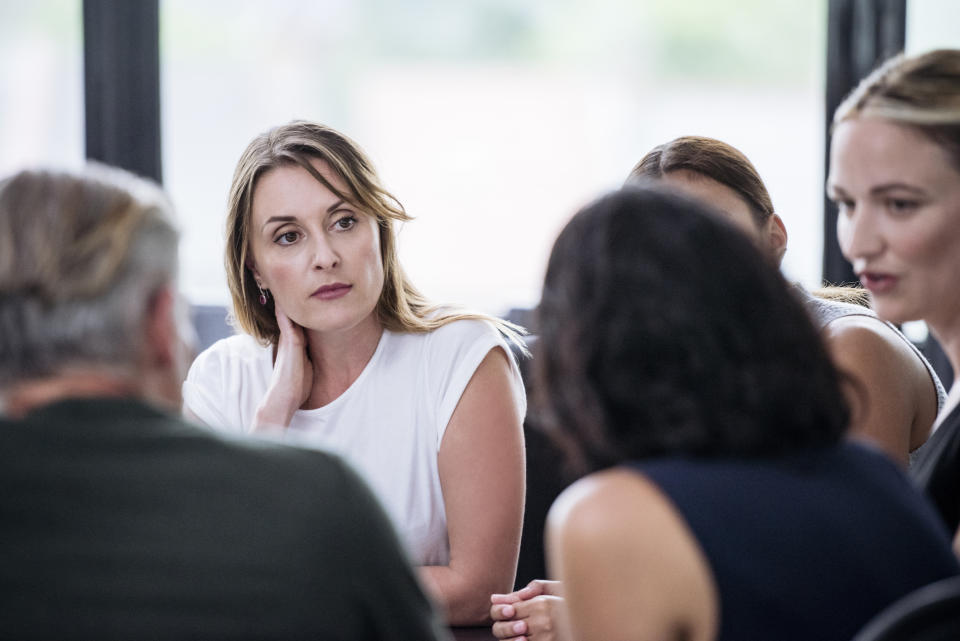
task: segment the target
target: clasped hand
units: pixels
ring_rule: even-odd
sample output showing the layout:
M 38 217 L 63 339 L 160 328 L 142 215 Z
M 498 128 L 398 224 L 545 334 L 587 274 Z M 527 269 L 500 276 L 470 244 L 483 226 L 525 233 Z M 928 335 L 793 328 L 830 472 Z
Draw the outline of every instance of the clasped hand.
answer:
M 499 639 L 511 641 L 570 641 L 569 626 L 567 622 L 562 585 L 559 581 L 535 580 L 520 590 L 507 594 L 492 594 L 490 614 L 494 622 L 492 629 L 493 635 Z

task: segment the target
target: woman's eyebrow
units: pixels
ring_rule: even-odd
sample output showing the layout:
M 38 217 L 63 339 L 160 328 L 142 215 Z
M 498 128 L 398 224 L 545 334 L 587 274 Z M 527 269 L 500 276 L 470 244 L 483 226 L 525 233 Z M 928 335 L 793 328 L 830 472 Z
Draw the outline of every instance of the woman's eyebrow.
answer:
M 921 195 L 927 193 L 922 188 L 903 183 L 894 182 L 876 186 L 871 189 L 871 193 L 880 194 L 890 191 L 897 190 L 906 190 Z
M 283 222 L 293 222 L 297 219 L 292 216 L 273 216 L 268 218 L 261 227 L 261 230 L 265 229 L 268 225 L 272 223 Z

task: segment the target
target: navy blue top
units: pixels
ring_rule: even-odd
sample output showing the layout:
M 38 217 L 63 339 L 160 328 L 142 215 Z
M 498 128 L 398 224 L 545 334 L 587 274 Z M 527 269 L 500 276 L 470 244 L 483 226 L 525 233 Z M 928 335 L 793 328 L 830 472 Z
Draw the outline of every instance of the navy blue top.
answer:
M 636 469 L 656 483 L 683 516 L 708 559 L 720 599 L 720 641 L 776 639 L 780 641 L 849 640 L 870 618 L 893 601 L 920 586 L 960 572 L 944 526 L 928 504 L 893 463 L 880 454 L 853 443 L 837 447 L 766 460 L 714 460 L 667 458 L 631 464 Z

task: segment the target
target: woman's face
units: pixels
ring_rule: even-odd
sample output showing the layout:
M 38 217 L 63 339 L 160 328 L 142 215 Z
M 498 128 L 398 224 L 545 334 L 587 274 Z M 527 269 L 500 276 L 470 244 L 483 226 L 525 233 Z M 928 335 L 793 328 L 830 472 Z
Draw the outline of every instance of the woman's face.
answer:
M 270 290 L 276 304 L 291 320 L 307 329 L 322 332 L 337 332 L 352 329 L 365 322 L 375 322 L 374 310 L 380 297 L 384 282 L 378 225 L 374 217 L 343 201 L 299 165 L 286 165 L 269 170 L 258 179 L 253 196 L 249 242 L 252 259 L 250 267 L 261 286 Z M 312 164 L 329 182 L 344 193 L 348 191 L 340 178 L 322 160 L 313 160 Z
M 828 196 L 839 205 L 838 238 L 842 252 L 851 263 L 862 284 L 872 292 L 875 310 L 883 318 L 896 323 L 923 318 L 934 328 L 960 319 L 960 298 L 957 294 L 957 284 L 960 280 L 960 175 L 944 149 L 912 128 L 877 118 L 858 118 L 842 122 L 836 129 L 832 139 L 830 171 L 827 184 Z
M 785 228 L 780 218 L 775 214 L 771 215 L 765 224 L 758 224 L 748 203 L 733 189 L 708 176 L 687 169 L 680 169 L 663 174 L 660 181 L 690 197 L 705 203 L 722 213 L 728 220 L 745 233 L 765 252 L 779 263 L 785 251 L 787 238 Z

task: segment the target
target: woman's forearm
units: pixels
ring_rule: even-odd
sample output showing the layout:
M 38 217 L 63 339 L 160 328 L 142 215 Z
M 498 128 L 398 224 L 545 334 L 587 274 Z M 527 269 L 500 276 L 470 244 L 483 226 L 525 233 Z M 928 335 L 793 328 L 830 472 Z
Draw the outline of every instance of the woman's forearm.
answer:
M 453 625 L 473 625 L 489 623 L 490 594 L 509 591 L 512 587 L 510 576 L 498 577 L 494 576 L 480 577 L 463 575 L 450 566 L 422 566 L 418 568 L 421 581 L 427 593 L 444 612 L 449 623 Z

